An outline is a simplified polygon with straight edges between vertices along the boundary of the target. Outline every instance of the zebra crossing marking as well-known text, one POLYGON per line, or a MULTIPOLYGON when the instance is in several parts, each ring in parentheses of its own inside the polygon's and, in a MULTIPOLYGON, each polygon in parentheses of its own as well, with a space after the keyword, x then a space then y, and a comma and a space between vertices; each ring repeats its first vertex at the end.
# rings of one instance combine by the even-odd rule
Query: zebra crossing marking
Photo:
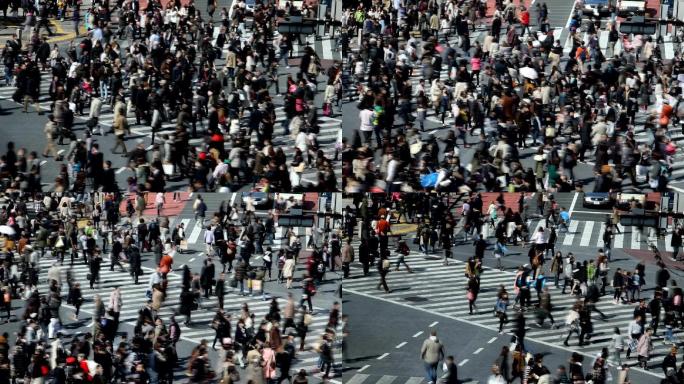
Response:
POLYGON ((582 238, 581 236, 580 246, 589 246, 591 238, 593 231, 594 222, 593 221, 590 221, 586 222, 585 226, 582 232, 582 238))
MULTIPOLYGON (((120 286, 122 291, 123 305, 120 315, 120 321, 133 325, 137 319, 138 309, 148 301, 144 287, 148 284, 144 283, 138 285, 130 284, 132 278, 128 273, 117 270, 109 271, 106 267, 108 260, 104 260, 99 282, 96 289, 90 290, 86 287, 82 287, 84 292, 91 296, 99 294, 105 302, 108 295, 115 286, 120 286)), ((247 303, 254 314, 259 318, 265 316, 270 310, 270 300, 265 301, 256 296, 231 296, 231 300, 225 300, 228 313, 239 311, 243 303, 247 303)), ((166 318, 175 314, 175 310, 180 304, 180 276, 172 272, 167 275, 171 286, 176 286, 167 290, 166 299, 157 313, 159 317, 166 318)), ((196 324, 210 324, 214 316, 218 301, 213 295, 210 299, 200 297, 200 307, 206 309, 192 314, 192 321, 196 324)), ((307 343, 309 349, 299 353, 293 365, 293 369, 305 369, 310 372, 317 368, 318 355, 313 349, 316 341, 307 343)), ((210 327, 196 328, 187 327, 183 324, 181 328, 181 338, 186 341, 198 344, 204 339, 213 337, 214 332, 210 327)), ((86 281, 86 275, 90 273, 90 267, 80 259, 72 266, 60 266, 60 274, 63 280, 67 270, 71 271, 73 278, 77 281, 86 281)), ((46 287, 47 270, 58 262, 53 258, 44 257, 39 260, 40 276, 38 288, 42 292, 46 287)), ((310 326, 311 334, 316 336, 324 331, 327 326, 327 317, 315 314, 310 326)), ((94 302, 86 301, 81 308, 82 312, 92 314, 94 307, 94 302)), ((334 358, 336 367, 342 363, 342 352, 340 348, 335 348, 334 358)), ((284 298, 276 297, 282 307, 284 298)), ((150 268, 142 267, 148 273, 154 270, 150 268)), ((65 304, 65 308, 74 308, 65 304)), ((227 294, 235 291, 230 289, 227 294)))
POLYGON ((567 229, 568 232, 566 233, 564 238, 563 241, 563 245, 572 245, 575 237, 575 233, 579 224, 577 220, 572 220, 570 224, 567 229))

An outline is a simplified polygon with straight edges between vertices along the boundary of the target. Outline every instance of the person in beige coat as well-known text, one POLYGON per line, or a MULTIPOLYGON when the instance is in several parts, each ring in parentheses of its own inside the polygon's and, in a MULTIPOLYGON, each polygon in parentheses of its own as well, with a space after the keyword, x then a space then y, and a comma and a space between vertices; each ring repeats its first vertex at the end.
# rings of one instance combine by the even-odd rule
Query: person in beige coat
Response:
POLYGON ((653 330, 649 327, 644 334, 640 337, 637 343, 636 350, 638 357, 639 365, 643 368, 647 368, 648 360, 649 360, 651 351, 653 350, 652 339, 653 330))
POLYGON ((283 275, 286 279, 286 288, 289 288, 288 289, 292 288, 292 284, 295 266, 295 262, 291 255, 288 255, 285 261, 283 268, 283 275))
POLYGON ((164 299, 164 295, 159 286, 159 285, 155 284, 153 287, 152 299, 152 303, 151 307, 156 311, 160 309, 164 299))
POLYGON ((437 367, 439 362, 443 360, 445 356, 444 347, 437 337, 436 331, 432 330, 429 338, 425 340, 421 348, 421 359, 423 360, 426 372, 426 377, 430 382, 435 383, 437 382, 437 367))

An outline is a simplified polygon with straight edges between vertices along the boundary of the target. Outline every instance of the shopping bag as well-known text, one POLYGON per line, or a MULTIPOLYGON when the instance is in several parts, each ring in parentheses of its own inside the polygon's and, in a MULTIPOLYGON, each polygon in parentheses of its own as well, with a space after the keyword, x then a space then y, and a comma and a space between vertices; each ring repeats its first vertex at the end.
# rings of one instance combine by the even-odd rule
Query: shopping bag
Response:
POLYGON ((255 279, 253 280, 252 281, 252 289, 255 291, 261 291, 262 289, 262 280, 255 279))
POLYGON ((187 240, 181 240, 180 242, 180 246, 181 250, 188 250, 188 245, 187 240))
POLYGON ((631 352, 635 352, 636 350, 637 345, 638 341, 635 339, 633 339, 629 342, 628 347, 631 352))
POLYGON ((332 108, 330 103, 324 103, 323 106, 323 116, 330 117, 332 113, 332 108))
POLYGON ((174 167, 174 165, 170 163, 164 163, 163 165, 162 163, 163 170, 165 175, 169 175, 169 176, 173 175, 174 167))

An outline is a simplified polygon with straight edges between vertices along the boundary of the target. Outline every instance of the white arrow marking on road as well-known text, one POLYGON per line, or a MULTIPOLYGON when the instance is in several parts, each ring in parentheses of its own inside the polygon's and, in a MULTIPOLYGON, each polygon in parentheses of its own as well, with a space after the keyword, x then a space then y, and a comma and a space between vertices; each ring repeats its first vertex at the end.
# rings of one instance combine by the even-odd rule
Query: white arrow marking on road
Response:
POLYGON ((420 331, 413 335, 413 338, 417 338, 419 336, 424 332, 422 331, 420 331))
POLYGON ((407 342, 403 342, 399 344, 394 348, 399 349, 405 345, 407 344, 407 342))
POLYGON ((470 359, 465 359, 459 363, 458 366, 462 366, 466 364, 469 360, 470 359))
POLYGON ((185 229, 185 233, 187 234, 188 226, 191 220, 192 219, 186 218, 181 220, 181 224, 183 224, 183 228, 185 229))
POLYGON ((390 353, 385 353, 383 354, 377 358, 377 360, 381 360, 388 356, 389 354, 390 353))
POLYGON ((201 221, 196 221, 195 225, 191 234, 188 240, 188 244, 192 244, 196 243, 201 233, 203 225, 202 225, 201 221))

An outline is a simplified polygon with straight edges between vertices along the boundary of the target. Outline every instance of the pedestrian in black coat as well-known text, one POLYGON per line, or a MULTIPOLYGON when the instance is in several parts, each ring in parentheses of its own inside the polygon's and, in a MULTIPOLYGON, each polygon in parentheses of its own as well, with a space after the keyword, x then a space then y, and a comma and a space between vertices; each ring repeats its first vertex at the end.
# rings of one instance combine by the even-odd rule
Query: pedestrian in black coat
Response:
POLYGON ((206 259, 203 266, 201 270, 200 277, 202 289, 204 290, 204 297, 209 299, 209 295, 212 294, 212 291, 214 283, 215 271, 215 267, 211 259, 206 259))
POLYGON ((94 285, 95 281, 99 281, 99 275, 101 267, 102 258, 100 256, 97 252, 91 259, 89 264, 90 270, 90 279, 89 281, 91 289, 94 289, 94 285))
POLYGON ((225 274, 221 273, 218 280, 216 282, 215 289, 215 293, 217 297, 219 306, 219 309, 223 309, 224 305, 225 287, 225 274))
POLYGON ((195 303, 195 295, 192 291, 184 289, 181 293, 180 298, 180 304, 179 313, 185 316, 186 319, 184 324, 187 326, 191 324, 191 313, 194 307, 195 303))
POLYGON ((131 244, 127 250, 130 267, 130 273, 134 280, 134 282, 137 286, 139 277, 141 270, 141 257, 139 249, 136 245, 131 244))
POLYGON ((458 379, 457 369, 457 365, 455 363, 453 356, 448 356, 443 367, 443 372, 440 383, 445 384, 456 384, 460 383, 458 379))

